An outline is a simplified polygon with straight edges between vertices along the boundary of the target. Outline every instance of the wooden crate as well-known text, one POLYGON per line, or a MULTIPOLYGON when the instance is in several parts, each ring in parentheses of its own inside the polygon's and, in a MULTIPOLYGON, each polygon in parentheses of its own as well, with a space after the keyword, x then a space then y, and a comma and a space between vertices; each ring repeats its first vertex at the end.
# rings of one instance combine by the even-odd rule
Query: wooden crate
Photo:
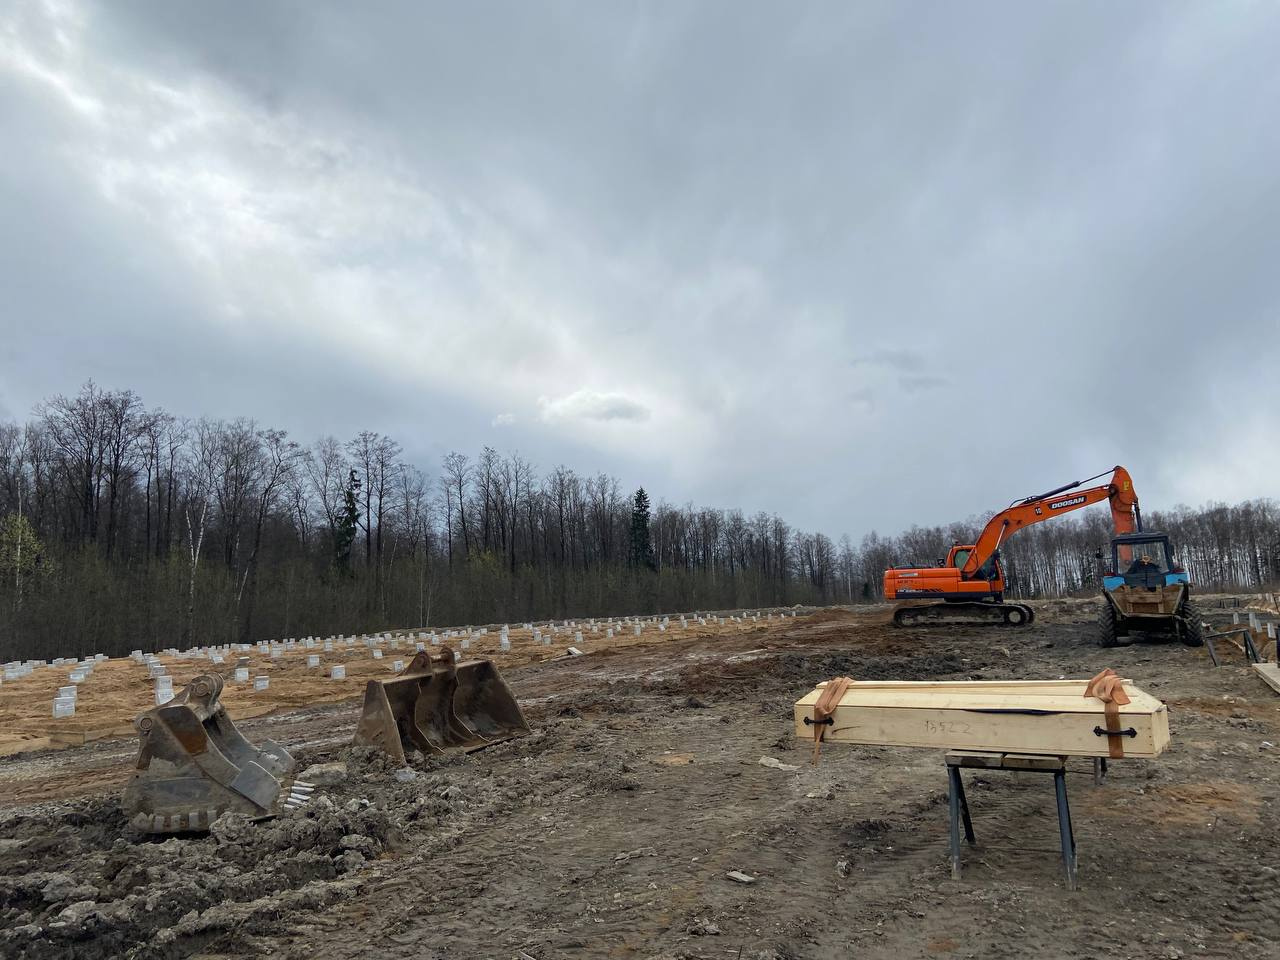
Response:
MULTIPOLYGON (((1106 728, 1103 702, 1082 696, 1088 680, 1048 681, 960 681, 938 682, 886 681, 855 682, 846 691, 825 732, 824 742, 899 746, 1063 756, 1108 757, 1108 737, 1095 734, 1095 728, 1106 728)), ((1134 729, 1137 736, 1121 738, 1125 757, 1150 758, 1157 756, 1169 745, 1168 711, 1163 703, 1124 680, 1124 689, 1132 702, 1119 706, 1120 729, 1134 729)), ((796 702, 794 714, 796 736, 811 740, 815 729, 806 723, 825 683, 796 702)))

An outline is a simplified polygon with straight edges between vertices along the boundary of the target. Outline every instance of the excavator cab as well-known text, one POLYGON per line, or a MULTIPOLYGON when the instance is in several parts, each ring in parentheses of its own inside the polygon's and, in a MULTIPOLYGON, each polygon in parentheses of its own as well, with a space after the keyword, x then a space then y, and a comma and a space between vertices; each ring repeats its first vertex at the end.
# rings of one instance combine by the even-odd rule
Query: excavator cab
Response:
POLYGON ((1189 646, 1200 646, 1203 642, 1203 630, 1199 612, 1190 598, 1189 576, 1176 560, 1169 537, 1161 532, 1143 531, 1119 535, 1112 539, 1110 563, 1102 578, 1103 595, 1098 642, 1103 647, 1115 646, 1119 638, 1134 632, 1173 634, 1189 646))

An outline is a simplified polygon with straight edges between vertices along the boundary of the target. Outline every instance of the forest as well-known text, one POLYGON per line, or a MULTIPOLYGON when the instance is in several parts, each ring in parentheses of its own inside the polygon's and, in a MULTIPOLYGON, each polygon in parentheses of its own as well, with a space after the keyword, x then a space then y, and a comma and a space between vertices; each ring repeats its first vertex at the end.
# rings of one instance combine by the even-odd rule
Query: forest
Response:
MULTIPOLYGON (((107 653, 313 634, 341 634, 389 628, 676 611, 876 601, 886 566, 943 558, 952 542, 972 542, 986 517, 886 536, 871 532, 857 540, 795 529, 777 515, 651 501, 646 490, 624 490, 616 478, 557 466, 545 472, 524 458, 485 447, 476 455, 451 452, 429 470, 405 461, 400 443, 374 431, 302 444, 252 420, 186 419, 145 405, 136 393, 85 384, 78 393, 43 401, 26 423, 0 422, 0 660, 107 653)), ((1269 500, 1145 512, 1146 526, 1168 532, 1199 589, 1256 589, 1280 582, 1280 506, 1269 500)), ((1097 586, 1096 550, 1109 539, 1106 511, 1086 511, 1058 522, 1029 528, 1002 548, 1011 595, 1028 598, 1088 592, 1097 586)))

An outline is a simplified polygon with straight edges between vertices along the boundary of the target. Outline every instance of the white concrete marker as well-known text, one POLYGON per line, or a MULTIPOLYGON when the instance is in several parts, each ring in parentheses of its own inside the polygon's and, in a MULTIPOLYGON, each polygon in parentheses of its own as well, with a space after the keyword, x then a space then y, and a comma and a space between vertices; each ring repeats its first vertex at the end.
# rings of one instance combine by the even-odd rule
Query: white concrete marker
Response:
POLYGON ((336 665, 331 668, 331 679, 340 680, 345 678, 346 674, 344 665, 336 665))
POLYGON ((312 668, 318 667, 320 664, 320 659, 319 655, 307 655, 306 662, 307 667, 312 668))
POLYGON ((157 705, 162 705, 173 698, 172 677, 166 676, 156 677, 154 693, 155 695, 155 701, 157 705))

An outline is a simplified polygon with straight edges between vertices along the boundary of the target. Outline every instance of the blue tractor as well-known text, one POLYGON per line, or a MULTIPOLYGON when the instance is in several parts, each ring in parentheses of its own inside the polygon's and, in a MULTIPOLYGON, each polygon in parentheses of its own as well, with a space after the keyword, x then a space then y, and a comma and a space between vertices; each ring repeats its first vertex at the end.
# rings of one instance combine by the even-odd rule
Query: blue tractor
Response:
POLYGON ((1103 597, 1097 640, 1100 647, 1114 647, 1121 638, 1135 632, 1173 636, 1188 646, 1200 646, 1204 644, 1203 626, 1199 610, 1190 598, 1190 577, 1176 560, 1168 535, 1159 532, 1141 531, 1118 535, 1112 539, 1110 562, 1102 577, 1103 597))

